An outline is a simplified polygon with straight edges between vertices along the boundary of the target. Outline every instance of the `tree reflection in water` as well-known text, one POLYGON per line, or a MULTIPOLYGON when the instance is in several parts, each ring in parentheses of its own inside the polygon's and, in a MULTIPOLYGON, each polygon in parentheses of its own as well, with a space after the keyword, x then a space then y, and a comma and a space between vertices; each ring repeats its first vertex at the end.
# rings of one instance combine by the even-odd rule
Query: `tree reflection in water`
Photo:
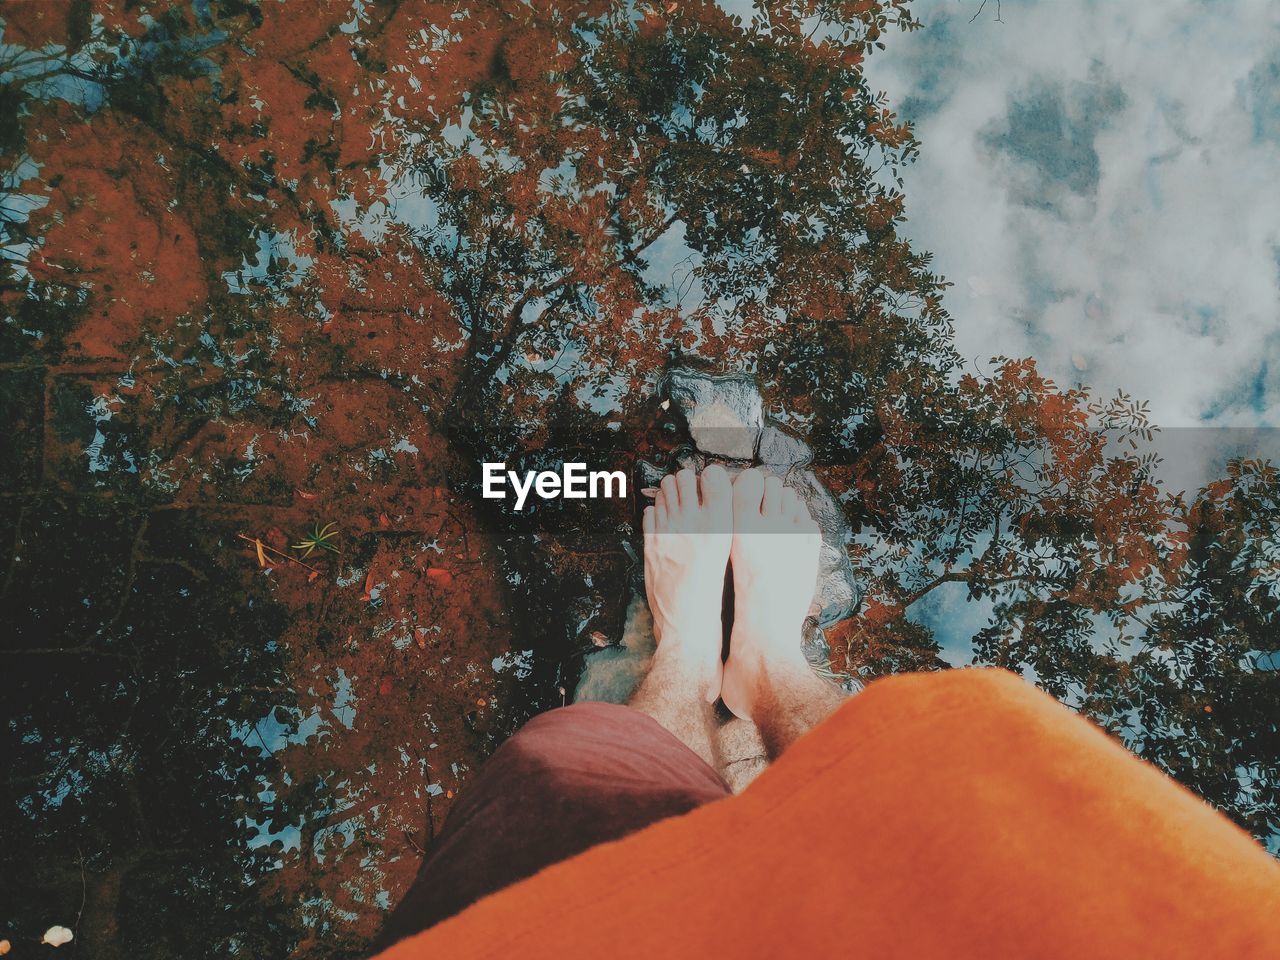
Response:
POLYGON ((953 350, 941 279, 896 233, 904 211, 895 173, 919 145, 865 84, 860 65, 894 27, 915 27, 901 0, 764 3, 755 21, 733 19, 714 4, 330 2, 67 2, 5 3, 0 84, 4 189, 0 399, 9 433, 0 456, 0 538, 15 545, 4 575, 7 794, 4 922, 19 948, 53 922, 71 926, 89 956, 343 956, 359 954, 408 880, 466 774, 530 713, 560 703, 595 635, 619 636, 631 504, 551 504, 515 517, 478 499, 479 461, 506 460, 520 470, 571 459, 624 470, 662 434, 650 387, 671 358, 757 372, 775 404, 812 439, 823 480, 848 496, 853 562, 872 593, 863 613, 835 632, 837 668, 864 675, 943 664, 931 631, 907 617, 914 604, 951 583, 992 608, 975 657, 1028 672, 1264 836, 1276 829, 1275 673, 1263 663, 1277 605, 1268 570, 1276 476, 1247 463, 1187 509, 1150 482, 1140 457, 1103 450, 1107 438, 1144 428, 1141 410, 1124 399, 1103 405, 1041 379, 1030 361, 1000 361, 991 375, 968 373, 953 350), (337 551, 291 548, 331 522, 337 551))

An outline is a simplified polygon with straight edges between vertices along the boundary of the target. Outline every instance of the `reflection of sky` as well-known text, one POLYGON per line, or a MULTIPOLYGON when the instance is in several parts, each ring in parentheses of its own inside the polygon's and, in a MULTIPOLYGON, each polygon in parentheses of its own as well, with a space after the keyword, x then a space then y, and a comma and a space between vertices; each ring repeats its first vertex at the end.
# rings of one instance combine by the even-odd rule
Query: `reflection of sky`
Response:
MULTIPOLYGON (((918 248, 934 251, 936 268, 955 284, 946 298, 961 353, 981 366, 990 355, 1035 356, 1044 371, 1063 384, 1081 382, 1105 397, 1120 389, 1149 404, 1154 424, 1176 428, 1157 435, 1154 447, 1166 460, 1161 474, 1172 489, 1192 488, 1221 471, 1227 455, 1262 455, 1280 461, 1276 436, 1269 431, 1209 430, 1203 428, 1280 426, 1280 197, 1273 185, 1280 168, 1280 8, 1266 0, 1064 4, 1043 0, 1003 4, 1002 23, 993 22, 994 3, 971 24, 978 0, 916 0, 911 7, 926 26, 913 34, 892 36, 866 66, 872 87, 884 90, 923 143, 919 160, 906 171, 907 234, 918 248)), ((969 638, 986 618, 960 587, 927 598, 911 615, 933 626, 952 663, 969 659, 969 638)))
POLYGON ((920 160, 906 172, 907 232, 955 285, 947 299, 962 354, 979 361, 994 354, 1033 355, 1059 383, 1085 382, 1108 396, 1119 388, 1150 402, 1154 421, 1165 426, 1276 426, 1280 412, 1280 200, 1273 184, 1280 169, 1280 7, 1266 0, 1065 4, 1043 0, 1003 5, 1003 23, 993 22, 994 3, 972 24, 977 0, 917 0, 911 6, 926 26, 912 35, 894 35, 866 66, 873 87, 884 89, 923 142, 920 160))
MULTIPOLYGON (((913 0, 911 10, 925 25, 913 34, 890 33, 865 66, 872 90, 882 89, 922 142, 919 159, 905 171, 906 235, 917 249, 933 251, 935 268, 954 284, 945 298, 961 354, 988 371, 992 355, 1031 356, 1060 384, 1083 383, 1105 398, 1121 389, 1149 406, 1159 432, 1151 448, 1165 459, 1159 474, 1171 490, 1193 489, 1222 473, 1229 456, 1263 456, 1280 463, 1280 434, 1267 428, 1280 427, 1280 193, 1273 187, 1280 170, 1280 6, 1268 0, 1179 0, 1118 3, 1026 0, 988 7, 971 23, 981 0, 913 0)), ((910 615, 934 627, 949 662, 963 663, 971 656, 970 638, 986 621, 988 606, 967 601, 964 584, 936 589, 910 615)), ((751 17, 748 0, 720 0, 727 11, 751 17)))

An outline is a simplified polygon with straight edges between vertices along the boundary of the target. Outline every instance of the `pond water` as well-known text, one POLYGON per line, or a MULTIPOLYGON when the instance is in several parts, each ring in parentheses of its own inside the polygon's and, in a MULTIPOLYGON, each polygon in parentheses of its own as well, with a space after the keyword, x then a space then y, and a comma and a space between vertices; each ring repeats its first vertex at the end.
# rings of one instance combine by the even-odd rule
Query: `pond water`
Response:
POLYGON ((1221 542, 1274 543, 1275 476, 1255 470, 1208 494, 1218 512, 1187 513, 1158 490, 1137 458, 1102 456, 1101 433, 1142 425, 1139 409, 1095 409, 1017 360, 977 377, 962 368, 931 262, 902 239, 899 172, 919 147, 864 81, 861 64, 908 14, 900 2, 837 4, 819 33, 800 30, 808 5, 770 2, 768 23, 705 3, 459 4, 221 0, 55 1, 0 6, 0 307, 0 649, 6 706, 0 921, 16 956, 35 955, 47 927, 72 929, 72 949, 94 957, 351 957, 363 955, 473 770, 526 719, 571 697, 587 655, 621 637, 636 566, 636 499, 540 502, 519 513, 479 495, 484 460, 522 472, 577 462, 627 472, 672 450, 671 421, 654 388, 672 363, 751 372, 765 388, 769 412, 805 436, 851 532, 847 561, 869 598, 861 614, 832 626, 833 666, 856 676, 947 666, 929 626, 912 619, 940 584, 962 584, 985 613, 966 639, 973 660, 1023 671, 1265 836, 1276 820, 1275 671, 1256 669, 1276 608, 1263 568, 1221 565, 1201 596, 1252 593, 1243 641, 1230 603, 1139 636, 1134 589, 1165 603, 1197 530, 1196 574, 1221 542))
MULTIPOLYGON (((619 585, 631 561, 599 528, 629 529, 627 510, 558 512, 555 557, 537 539, 548 518, 527 515, 511 530, 497 510, 481 511, 465 416, 447 416, 467 331, 432 322, 427 250, 413 244, 403 217, 434 218, 408 150, 367 174, 383 186, 383 200, 360 204, 330 158, 314 159, 312 131, 298 128, 279 76, 301 59, 287 39, 250 54, 235 44, 271 31, 254 5, 149 4, 119 18, 108 8, 52 3, 6 14, 3 72, 10 152, 21 159, 6 195, 6 213, 23 218, 4 238, 10 284, 0 370, 2 598, 7 818, 3 923, 18 956, 56 923, 76 931, 72 948, 91 956, 359 956, 413 875, 463 782, 488 753, 532 713, 564 702, 595 632, 617 633, 619 585), (330 181, 302 203, 303 184, 266 168, 292 157, 307 176, 330 170, 330 181), (248 139, 261 142, 233 171, 220 158, 248 139), (246 133, 241 106, 273 127, 246 133), (588 551, 573 549, 578 527, 595 530, 588 551), (275 215, 279 200, 297 201, 293 222, 275 215), (389 209, 417 191, 419 209, 389 209), (286 102, 268 112, 269 90, 286 102)), ((335 34, 352 72, 359 30, 370 25, 359 4, 314 14, 313 35, 335 34)))

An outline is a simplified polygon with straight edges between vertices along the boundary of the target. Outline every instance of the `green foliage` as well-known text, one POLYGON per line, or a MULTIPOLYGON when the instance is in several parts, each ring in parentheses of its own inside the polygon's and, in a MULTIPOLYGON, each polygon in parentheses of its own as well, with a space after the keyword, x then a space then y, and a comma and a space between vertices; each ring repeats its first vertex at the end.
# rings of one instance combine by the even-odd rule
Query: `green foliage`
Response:
POLYGON ((318 522, 313 528, 300 542, 293 544, 293 549, 301 551, 304 559, 311 555, 316 549, 335 553, 339 553, 340 549, 335 541, 340 532, 335 522, 330 522, 321 526, 318 522))

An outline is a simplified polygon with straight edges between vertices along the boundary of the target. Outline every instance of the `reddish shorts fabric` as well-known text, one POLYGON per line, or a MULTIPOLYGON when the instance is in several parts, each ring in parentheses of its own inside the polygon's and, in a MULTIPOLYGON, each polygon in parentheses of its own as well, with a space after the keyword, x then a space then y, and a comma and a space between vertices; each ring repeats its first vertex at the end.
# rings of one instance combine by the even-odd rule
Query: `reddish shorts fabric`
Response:
POLYGON ((628 707, 604 703, 579 703, 535 717, 495 752, 461 793, 411 889, 393 913, 380 939, 384 946, 435 924, 487 895, 598 844, 626 836, 664 818, 681 814, 731 793, 716 771, 652 718, 628 707))

